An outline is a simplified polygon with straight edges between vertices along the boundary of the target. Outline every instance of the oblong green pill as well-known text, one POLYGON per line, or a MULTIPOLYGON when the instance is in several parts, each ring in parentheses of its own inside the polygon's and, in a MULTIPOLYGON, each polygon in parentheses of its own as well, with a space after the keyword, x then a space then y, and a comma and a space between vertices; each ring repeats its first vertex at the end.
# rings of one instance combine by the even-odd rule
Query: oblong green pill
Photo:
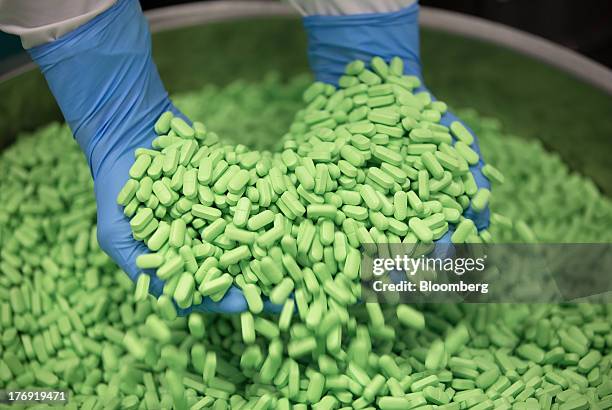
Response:
POLYGON ((159 135, 166 134, 170 131, 170 123, 173 117, 173 113, 169 111, 166 111, 159 117, 154 126, 155 133, 159 135))
POLYGON ((474 165, 478 163, 479 157, 477 153, 473 149, 469 147, 469 145, 459 140, 454 147, 459 155, 465 159, 470 165, 474 165))
POLYGON ((198 289, 203 296, 209 296, 222 291, 229 289, 229 288, 233 282, 233 279, 231 275, 226 273, 215 279, 208 281, 203 282, 198 289))
POLYGON ((516 351, 519 356, 523 358, 531 361, 537 364, 542 362, 544 358, 545 352, 541 348, 534 344, 528 343, 529 344, 524 344, 518 347, 516 351))
POLYGON ((368 85, 371 86, 382 83, 382 79, 378 75, 371 71, 367 69, 363 69, 358 75, 359 80, 368 85))
POLYGON ((256 240, 257 244, 265 249, 272 247, 274 245, 283 237, 284 233, 283 227, 280 226, 276 227, 276 226, 271 229, 265 232, 259 236, 256 240))
POLYGON ((345 205, 342 208, 342 212, 349 218, 360 221, 367 219, 369 214, 367 208, 361 206, 345 205))
POLYGON ((210 383, 214 377, 216 372, 217 366, 217 360, 215 352, 210 351, 206 353, 203 368, 203 377, 204 381, 210 383))
POLYGON ((306 211, 306 209, 299 200, 296 194, 294 194, 289 191, 285 191, 281 196, 281 197, 277 204, 280 209, 281 205, 280 202, 286 206, 290 212, 292 214, 297 217, 302 216, 306 211))
POLYGON ((270 283, 276 284, 282 281, 283 277, 283 273, 281 268, 277 262, 273 260, 270 256, 265 256, 261 261, 262 270, 262 274, 266 276, 270 283))
POLYGON ((166 295, 162 295, 158 299, 157 306, 160 316, 164 319, 168 321, 172 321, 177 317, 177 313, 175 308, 170 298, 166 295))
POLYGON ((391 149, 384 146, 376 145, 371 147, 372 155, 381 161, 397 166, 401 166, 403 160, 402 155, 398 152, 394 151, 391 149))
POLYGON ((179 163, 180 153, 177 147, 172 147, 165 153, 164 157, 162 169, 164 174, 167 176, 172 176, 177 170, 179 163))
POLYGON ((419 240, 426 243, 430 243, 433 239, 433 233, 426 223, 422 220, 416 217, 414 217, 409 219, 409 223, 408 224, 413 233, 416 235, 419 240))
POLYGON ((200 183, 204 185, 209 185, 212 179, 213 167, 213 162, 211 157, 203 157, 200 161, 198 169, 197 179, 200 183))
POLYGON ((240 317, 242 336, 244 343, 249 344, 254 343, 256 338, 255 325, 253 315, 249 312, 242 312, 240 317))
POLYGON ((215 193, 219 195, 223 194, 228 191, 228 186, 231 180, 238 174, 242 171, 237 165, 231 165, 223 172, 215 182, 212 188, 215 193))
POLYGON ((345 262, 343 272, 349 279, 355 279, 359 277, 361 262, 361 253, 356 249, 350 246, 347 254, 345 262))
POLYGON ((497 367, 492 368, 487 370, 480 374, 475 380, 476 386, 484 390, 488 388, 494 384, 498 380, 500 373, 497 367))
POLYGON ((476 227, 474 223, 471 219, 463 219, 457 226, 456 230, 451 237, 451 242, 460 244, 464 243, 470 235, 476 232, 476 227))
POLYGON ((192 301, 193 295, 195 288, 195 284, 194 277, 189 273, 183 273, 180 277, 173 296, 178 306, 184 309, 190 306, 192 301))
POLYGON ((170 206, 172 203, 172 194, 170 190, 165 183, 160 180, 156 180, 153 184, 152 188, 153 192, 158 199, 161 204, 165 206, 170 206))
POLYGON ((340 231, 336 231, 334 234, 333 246, 334 258, 336 262, 341 263, 346 259, 348 246, 346 234, 340 231))
POLYGON ((446 357, 445 346, 443 341, 438 339, 432 343, 428 350, 427 355, 425 361, 425 368, 429 370, 434 370, 442 368, 446 363, 446 357))
POLYGON ((197 338, 203 338, 206 330, 204 321, 202 315, 196 313, 189 315, 188 320, 188 326, 190 334, 197 338))
POLYGON ((154 253, 149 253, 147 254, 143 254, 139 255, 136 259, 136 265, 141 269, 148 269, 157 268, 162 265, 164 261, 164 257, 162 254, 154 253))
POLYGON ((383 171, 379 168, 373 167, 368 168, 367 176, 377 184, 386 189, 392 188, 395 181, 392 176, 383 171))
POLYGON ((123 206, 127 206, 134 197, 138 189, 139 185, 138 181, 134 179, 129 179, 123 187, 119 193, 117 197, 117 203, 123 206))
POLYGON ((421 214, 424 210, 424 206, 421 200, 417 194, 413 191, 409 191, 408 190, 407 195, 408 202, 410 206, 417 214, 421 214))
POLYGON ((250 173, 246 170, 239 170, 231 179, 228 184, 228 188, 229 192, 234 193, 239 193, 242 189, 246 187, 250 179, 250 173))
POLYGON ((224 235, 227 239, 238 242, 238 243, 252 245, 256 241, 257 237, 257 233, 253 232, 243 229, 238 228, 233 225, 228 225, 225 229, 224 235))
POLYGON ((284 267, 287 271, 295 283, 300 283, 303 279, 303 273, 301 269, 297 263, 292 255, 285 253, 282 257, 282 263, 284 267))
POLYGON ((270 301, 275 304, 282 305, 287 299, 293 290, 294 288, 294 281, 290 278, 285 278, 274 287, 270 293, 270 301))
POLYGON ((298 181, 306 190, 313 190, 315 185, 315 181, 313 175, 310 174, 305 166, 297 166, 294 171, 298 181))
POLYGON ((257 314, 263 312, 263 301, 260 295, 260 292, 257 286, 253 284, 246 284, 242 289, 249 309, 252 313, 257 314))
POLYGON ((492 165, 488 164, 485 164, 482 168, 482 173, 491 181, 499 184, 503 184, 505 180, 504 175, 496 168, 492 165))
POLYGON ((187 124, 182 118, 178 117, 173 117, 170 122, 170 126, 173 131, 182 138, 194 138, 195 132, 192 127, 187 124))
POLYGON ((396 310, 397 317, 400 322, 401 323, 406 326, 417 330, 421 330, 425 328, 425 319, 422 313, 407 305, 399 305, 396 310))
POLYGON ((243 197, 238 200, 233 218, 233 223, 236 227, 241 228, 246 226, 250 215, 251 209, 251 202, 248 197, 243 197))
POLYGON ((134 232, 140 231, 154 218, 153 211, 148 208, 140 208, 137 212, 135 216, 130 220, 130 226, 134 232))
MULTIPOLYGON (((334 242, 335 228, 333 221, 329 220, 323 220, 321 223, 319 233, 320 241, 322 245, 327 246, 331 245, 334 242)), ((335 217, 335 212, 334 215, 335 217)))
POLYGON ((248 229, 252 231, 256 231, 266 226, 274 221, 275 215, 271 210, 265 210, 251 217, 250 217, 247 223, 248 229))
POLYGON ((309 379, 308 387, 306 393, 306 397, 309 402, 313 404, 316 404, 320 402, 325 386, 325 377, 320 373, 316 372, 312 372, 309 379))
POLYGON ((402 410, 407 409, 411 407, 411 403, 409 399, 402 397, 383 396, 379 398, 377 402, 380 409, 383 410, 402 410))
POLYGON ((462 123, 458 121, 453 121, 450 126, 450 129, 454 137, 466 144, 470 145, 475 141, 473 136, 462 123))
POLYGON ((161 221, 158 226, 156 230, 150 238, 148 239, 147 244, 148 248, 152 251, 156 251, 160 250, 167 241, 169 237, 170 233, 170 226, 166 221, 161 221))
POLYGON ((219 265, 224 268, 238 263, 243 260, 247 259, 251 257, 251 251, 247 245, 241 245, 229 251, 227 251, 220 257, 219 261, 219 265))
POLYGON ((163 280, 169 279, 171 277, 181 272, 184 266, 184 262, 182 257, 180 255, 176 255, 168 260, 161 266, 158 269, 156 273, 159 278, 163 280))
POLYGON ((482 212, 487 206, 489 202, 491 195, 491 191, 486 188, 480 188, 474 196, 471 201, 471 206, 474 211, 478 212, 482 212))
POLYGON ((419 198, 423 201, 428 201, 430 196, 430 190, 429 173, 425 170, 419 170, 418 173, 418 179, 417 183, 418 193, 419 198))
POLYGON ((295 309, 295 303, 293 299, 287 299, 283 306, 283 307, 279 316, 278 326, 281 331, 287 331, 291 324, 295 309))
POLYGON ((136 193, 136 198, 141 202, 145 203, 151 198, 153 181, 149 176, 144 176, 139 182, 139 187, 136 193))
POLYGON ((444 170, 442 166, 438 161, 436 157, 430 152, 424 152, 420 157, 422 162, 425 167, 433 177, 437 179, 441 179, 444 174, 444 170))
POLYGON ((302 339, 290 341, 287 347, 287 351, 290 357, 294 358, 303 356, 313 351, 317 346, 317 342, 314 337, 310 336, 302 339))
POLYGON ((460 219, 461 215, 461 212, 454 208, 448 208, 444 207, 443 210, 443 214, 446 221, 450 223, 458 223, 460 219))
POLYGON ((208 206, 206 206, 199 204, 194 204, 191 209, 191 213, 194 217, 201 218, 206 220, 213 221, 221 217, 222 213, 219 209, 208 206))
POLYGON ((340 150, 340 156, 350 164, 355 167, 361 167, 365 163, 365 159, 361 151, 354 147, 350 145, 344 145, 340 150))
POLYGON ((141 273, 137 280, 134 297, 136 301, 144 301, 148 295, 149 288, 150 282, 150 275, 143 273, 141 273))
POLYGON ((216 219, 211 223, 203 229, 201 231, 200 235, 202 239, 208 242, 212 242, 224 232, 228 223, 223 219, 216 219))
POLYGON ((182 192, 185 197, 193 199, 197 197, 198 190, 197 177, 197 169, 189 169, 183 174, 182 192))
POLYGON ((332 219, 336 217, 337 207, 331 204, 312 204, 307 206, 307 217, 314 219, 321 218, 325 218, 332 219))
POLYGON ((455 156, 446 153, 441 151, 435 151, 434 155, 435 155, 440 164, 446 169, 450 171, 451 173, 459 171, 460 167, 459 159, 455 156))
POLYGON ((180 248, 184 243, 185 235, 187 227, 185 221, 179 218, 172 221, 170 228, 169 239, 168 241, 170 245, 176 248, 180 248))
MULTIPOLYGON (((167 343, 171 340, 172 334, 170 329, 166 323, 157 316, 151 313, 146 319, 145 324, 145 328, 150 335, 155 339, 162 343, 167 343)), ((166 298, 165 296, 162 297, 166 298)))
POLYGON ((591 350, 588 354, 583 357, 578 363, 578 370, 582 373, 587 373, 600 363, 602 356, 600 352, 596 350, 591 350))
POLYGON ((137 157, 136 160, 131 167, 129 171, 129 176, 134 179, 141 179, 145 174, 148 168, 152 161, 151 156, 145 154, 137 157))
POLYGON ((381 124, 389 126, 394 126, 398 123, 400 119, 400 114, 392 110, 386 109, 375 109, 368 112, 367 119, 372 122, 377 124, 381 124))
POLYGON ((408 196, 406 192, 402 191, 399 191, 394 194, 393 202, 394 214, 394 218, 398 220, 398 221, 402 221, 407 218, 408 214, 408 196))

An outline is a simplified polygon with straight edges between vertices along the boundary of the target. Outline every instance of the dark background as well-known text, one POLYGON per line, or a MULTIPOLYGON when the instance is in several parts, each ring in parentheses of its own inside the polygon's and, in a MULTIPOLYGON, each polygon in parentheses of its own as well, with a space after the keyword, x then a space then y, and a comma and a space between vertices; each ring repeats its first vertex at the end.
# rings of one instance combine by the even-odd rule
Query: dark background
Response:
POLYGON ((576 51, 612 68, 612 1, 608 0, 494 0, 421 0, 420 4, 469 14, 508 25, 543 37, 576 51))
MULTIPOLYGON (((612 68, 612 0, 530 0, 420 0, 421 5, 442 8, 469 14, 505 24, 543 37, 574 50, 612 68)), ((21 48, 18 40, 0 32, 0 59, 19 52, 21 48)), ((176 4, 189 2, 189 0, 141 0, 144 9, 148 9, 176 4)))

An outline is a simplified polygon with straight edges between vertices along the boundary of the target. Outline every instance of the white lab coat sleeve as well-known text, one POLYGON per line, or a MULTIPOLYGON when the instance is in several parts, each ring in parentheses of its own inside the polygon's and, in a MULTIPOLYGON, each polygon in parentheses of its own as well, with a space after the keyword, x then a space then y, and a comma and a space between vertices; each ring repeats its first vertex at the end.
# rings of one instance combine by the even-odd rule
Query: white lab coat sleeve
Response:
POLYGON ((418 0, 288 0, 303 16, 316 15, 346 15, 357 14, 380 13, 393 12, 398 11, 416 2, 418 0))
POLYGON ((0 31, 20 36, 24 48, 29 48, 55 40, 89 21, 96 16, 111 7, 118 0, 0 0, 0 31))

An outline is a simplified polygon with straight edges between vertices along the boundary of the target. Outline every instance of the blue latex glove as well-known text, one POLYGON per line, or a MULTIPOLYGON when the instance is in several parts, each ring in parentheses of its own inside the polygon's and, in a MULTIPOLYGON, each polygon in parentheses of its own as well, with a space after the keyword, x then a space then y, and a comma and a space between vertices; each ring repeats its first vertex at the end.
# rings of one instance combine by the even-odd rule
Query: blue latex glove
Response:
MULTIPOLYGON (((395 55, 403 59, 405 74, 418 76, 423 84, 419 49, 418 4, 414 4, 397 12, 348 15, 316 15, 304 17, 303 21, 308 35, 308 55, 310 64, 317 80, 336 85, 339 78, 344 72, 345 66, 350 62, 358 59, 368 63, 374 56, 380 56, 388 63, 395 55)), ((489 208, 478 214, 469 207, 463 214, 473 220, 479 230, 486 229, 489 224, 489 208)), ((484 164, 481 156, 479 163, 470 168, 479 187, 490 189, 489 181, 483 176, 481 169, 484 164)), ((441 124, 448 126, 459 119, 448 111, 441 119, 441 124)), ((450 243, 451 230, 436 242, 440 243, 450 243)), ((476 137, 472 148, 480 155, 480 151, 476 137)), ((415 91, 427 91, 423 85, 415 91)))
MULTIPOLYGON (((134 160, 134 150, 139 147, 150 147, 155 136, 154 123, 159 116, 168 109, 181 116, 168 97, 152 59, 150 35, 147 23, 136 0, 119 0, 116 4, 87 23, 55 41, 30 49, 30 55, 40 67, 75 137, 86 156, 93 176, 97 203, 98 239, 101 246, 135 282, 141 273, 135 262, 137 256, 147 252, 146 245, 133 239, 128 218, 124 216, 122 207, 115 202, 118 194, 128 178, 128 172, 134 160)), ((208 312, 239 312, 247 309, 246 301, 239 288, 232 288, 221 301, 216 303, 207 298, 199 305, 186 310, 179 310, 179 314, 186 314, 193 310, 208 312)), ((159 297, 164 283, 151 271, 151 293, 159 297)))

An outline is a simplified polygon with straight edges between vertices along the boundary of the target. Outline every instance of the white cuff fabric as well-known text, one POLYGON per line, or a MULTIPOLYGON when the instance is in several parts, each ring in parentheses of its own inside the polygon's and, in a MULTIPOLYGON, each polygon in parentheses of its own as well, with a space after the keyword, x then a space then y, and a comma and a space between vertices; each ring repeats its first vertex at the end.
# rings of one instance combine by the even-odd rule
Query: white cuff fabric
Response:
POLYGON ((113 5, 117 0, 0 0, 0 30, 12 34, 20 36, 24 48, 29 48, 52 41, 84 24, 113 5))
POLYGON ((418 0, 289 0, 293 7, 304 16, 315 15, 343 15, 392 12, 398 11, 416 2, 418 0))

